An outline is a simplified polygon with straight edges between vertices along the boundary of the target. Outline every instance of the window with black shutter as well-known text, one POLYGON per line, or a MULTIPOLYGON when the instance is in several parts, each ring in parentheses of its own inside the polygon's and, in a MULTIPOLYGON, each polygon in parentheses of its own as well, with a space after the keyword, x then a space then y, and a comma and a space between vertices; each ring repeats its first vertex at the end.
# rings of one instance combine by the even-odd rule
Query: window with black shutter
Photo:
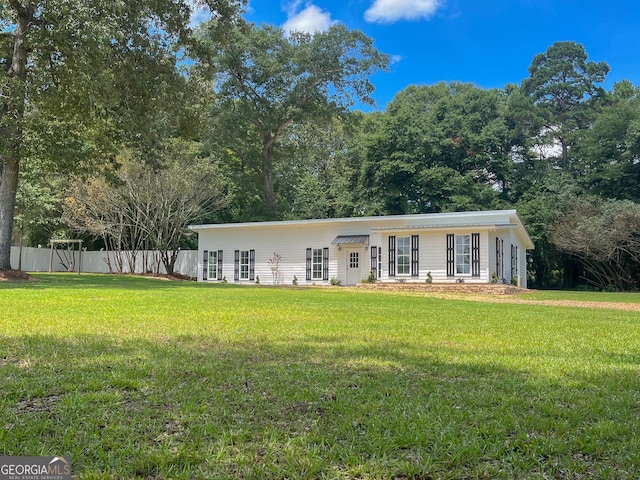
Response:
POLYGON ((396 236, 389 236, 389 277, 396 277, 396 236))
POLYGON ((472 246, 471 251, 472 277, 480 277, 480 233, 472 233, 472 246))
POLYGON ((208 281, 208 270, 209 254, 208 250, 204 250, 203 254, 202 273, 202 279, 206 281, 207 279, 208 281))
POLYGON ((411 277, 419 277, 419 235, 411 235, 411 277))
POLYGON ((446 254, 447 276, 450 277, 455 276, 455 238, 454 234, 446 234, 446 254))

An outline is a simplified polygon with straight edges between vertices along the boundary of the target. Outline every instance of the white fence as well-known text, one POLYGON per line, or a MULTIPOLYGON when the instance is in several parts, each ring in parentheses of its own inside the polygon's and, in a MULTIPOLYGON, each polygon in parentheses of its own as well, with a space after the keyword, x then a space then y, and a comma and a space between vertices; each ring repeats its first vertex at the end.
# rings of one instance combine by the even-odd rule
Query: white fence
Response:
MULTIPOLYGON (((51 250, 47 248, 42 248, 22 247, 21 270, 29 272, 49 272, 51 250)), ((107 262, 107 251, 82 251, 81 272, 98 273, 109 273, 109 268, 107 262)), ((198 265, 198 252, 191 250, 179 252, 175 267, 175 273, 193 277, 197 277, 198 265)), ((73 259, 66 249, 61 248, 58 255, 54 249, 52 270, 56 272, 68 271, 63 264, 70 260, 74 262, 78 261, 78 251, 73 252, 73 259)), ((149 268, 156 262, 156 252, 137 252, 135 266, 135 273, 142 273, 145 265, 149 268), (146 255, 146 263, 144 258, 146 255)), ((20 251, 20 247, 11 247, 11 269, 18 269, 20 251)), ((113 271, 117 271, 115 253, 109 252, 113 271)), ((122 267, 125 272, 129 271, 127 261, 122 267)), ((165 273, 165 269, 160 262, 160 273, 165 273)))

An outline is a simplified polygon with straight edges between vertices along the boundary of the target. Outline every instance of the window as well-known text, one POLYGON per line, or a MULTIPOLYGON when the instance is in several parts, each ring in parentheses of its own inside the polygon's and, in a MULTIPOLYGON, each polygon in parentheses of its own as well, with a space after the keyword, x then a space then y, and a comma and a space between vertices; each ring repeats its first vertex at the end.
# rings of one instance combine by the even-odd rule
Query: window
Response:
POLYGON ((218 251, 210 251, 208 261, 208 280, 217 280, 218 276, 217 277, 218 269, 218 251))
POLYGON ((235 250, 234 255, 234 281, 246 280, 253 281, 255 278, 255 250, 251 250, 245 251, 235 250))
POLYGON ((455 240, 456 249, 455 252, 455 271, 457 275, 467 275, 471 273, 471 235, 456 235, 455 240))
POLYGON ((240 251, 240 278, 241 280, 246 279, 244 280, 249 279, 249 251, 240 251))
POLYGON ((312 249, 312 280, 322 280, 323 276, 323 249, 312 249))
POLYGON ((350 252, 349 259, 349 268, 355 269, 359 268, 359 252, 350 252))
POLYGON ((447 276, 452 277, 459 275, 471 275, 474 277, 480 277, 480 233, 472 233, 471 235, 467 234, 459 235, 447 234, 446 239, 446 252, 447 276))
POLYGON ((410 255, 411 251, 410 246, 410 237, 397 237, 397 275, 410 275, 410 255))

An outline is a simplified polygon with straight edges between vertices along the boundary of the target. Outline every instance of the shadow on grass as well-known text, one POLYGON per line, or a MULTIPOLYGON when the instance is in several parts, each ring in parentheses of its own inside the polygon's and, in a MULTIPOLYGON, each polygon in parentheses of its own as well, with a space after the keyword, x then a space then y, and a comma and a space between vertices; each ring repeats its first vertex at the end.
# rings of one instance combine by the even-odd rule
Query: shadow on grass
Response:
POLYGON ((0 449, 3 455, 70 455, 77 478, 503 478, 562 477, 632 478, 639 458, 640 410, 640 380, 621 371, 607 376, 581 373, 555 381, 493 365, 449 347, 417 350, 407 342, 347 343, 338 338, 318 336, 291 345, 255 340, 229 343, 210 336, 187 336, 153 341, 127 340, 82 336, 72 339, 31 336, 0 339, 2 378, 0 449))
MULTIPOLYGON (((0 290, 19 289, 23 290, 34 289, 102 289, 137 290, 173 289, 187 286, 210 287, 212 285, 199 284, 193 281, 168 279, 155 277, 148 277, 140 275, 100 274, 91 274, 57 273, 51 274, 43 273, 32 273, 33 281, 8 281, 0 282, 0 290)), ((230 284, 216 284, 216 288, 234 287, 230 284)))

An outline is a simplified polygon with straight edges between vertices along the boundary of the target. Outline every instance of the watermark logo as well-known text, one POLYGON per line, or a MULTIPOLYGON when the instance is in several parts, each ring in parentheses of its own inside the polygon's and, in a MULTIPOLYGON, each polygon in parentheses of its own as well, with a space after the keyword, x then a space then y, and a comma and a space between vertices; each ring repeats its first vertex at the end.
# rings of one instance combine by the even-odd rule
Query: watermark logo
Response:
POLYGON ((0 457, 0 480, 71 480, 71 460, 67 457, 63 457, 55 456, 53 457, 0 457))

